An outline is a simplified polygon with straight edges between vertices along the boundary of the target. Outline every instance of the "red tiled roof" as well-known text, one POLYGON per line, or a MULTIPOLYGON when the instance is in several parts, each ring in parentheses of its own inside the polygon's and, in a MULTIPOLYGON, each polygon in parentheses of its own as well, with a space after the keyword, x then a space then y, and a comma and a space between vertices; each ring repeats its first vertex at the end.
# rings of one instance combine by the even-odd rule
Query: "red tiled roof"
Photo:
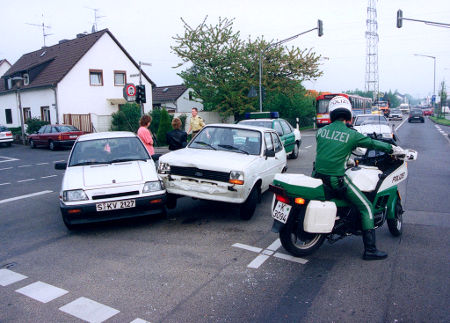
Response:
POLYGON ((177 100, 187 89, 188 88, 184 85, 183 84, 179 85, 163 86, 153 88, 152 95, 152 99, 153 103, 157 103, 172 102, 177 100))
MULTIPOLYGON (((108 33, 111 37, 138 69, 139 67, 137 64, 107 28, 103 30, 89 34, 48 47, 42 48, 36 51, 25 54, 7 71, 3 77, 21 73, 29 70, 34 67, 42 66, 44 68, 36 76, 30 80, 30 84, 22 89, 46 86, 53 86, 62 80, 73 67, 105 33, 108 33)), ((6 91, 3 78, 0 82, 0 92, 6 91)), ((142 72, 143 75, 154 87, 155 85, 146 74, 142 72)))

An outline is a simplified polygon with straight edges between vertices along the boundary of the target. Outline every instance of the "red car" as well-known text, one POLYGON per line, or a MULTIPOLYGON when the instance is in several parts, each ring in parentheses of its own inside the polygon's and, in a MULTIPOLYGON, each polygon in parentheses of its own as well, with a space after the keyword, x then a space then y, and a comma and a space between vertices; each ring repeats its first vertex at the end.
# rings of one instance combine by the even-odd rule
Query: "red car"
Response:
POLYGON ((85 133, 81 131, 75 127, 71 125, 55 124, 57 125, 45 125, 40 128, 37 132, 28 136, 29 143, 31 148, 35 148, 38 146, 47 146, 50 150, 54 150, 61 147, 72 147, 74 143, 78 137, 85 133))
POLYGON ((433 108, 425 108, 427 109, 423 109, 423 112, 425 116, 429 116, 433 115, 433 108))

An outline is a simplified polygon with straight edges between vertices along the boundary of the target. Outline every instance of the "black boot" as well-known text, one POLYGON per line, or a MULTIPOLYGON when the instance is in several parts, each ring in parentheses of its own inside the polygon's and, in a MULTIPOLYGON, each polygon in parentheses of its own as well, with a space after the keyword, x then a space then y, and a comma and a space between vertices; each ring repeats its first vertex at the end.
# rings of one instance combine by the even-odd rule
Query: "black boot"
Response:
POLYGON ((379 260, 384 259, 387 257, 387 253, 377 250, 376 245, 376 240, 375 231, 376 230, 373 229, 369 230, 364 230, 363 233, 363 239, 365 251, 364 250, 363 259, 366 260, 379 260))

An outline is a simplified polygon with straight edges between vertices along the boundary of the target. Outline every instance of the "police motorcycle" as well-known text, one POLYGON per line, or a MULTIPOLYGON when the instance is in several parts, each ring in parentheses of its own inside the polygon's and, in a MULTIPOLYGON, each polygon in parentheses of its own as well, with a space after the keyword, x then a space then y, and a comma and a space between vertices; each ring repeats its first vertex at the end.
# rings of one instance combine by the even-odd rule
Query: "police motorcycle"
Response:
MULTIPOLYGON (((319 179, 302 174, 295 174, 281 173, 275 175, 273 182, 268 189, 274 193, 272 205, 272 212, 273 222, 272 231, 279 234, 281 244, 290 254, 299 257, 311 254, 321 246, 325 239, 332 244, 346 236, 362 234, 361 218, 356 208, 352 207, 346 200, 342 199, 319 179)), ((386 221, 390 232, 394 236, 400 236, 402 232, 402 215, 403 211, 400 194, 398 190, 398 184, 407 178, 407 160, 417 160, 417 152, 409 149, 405 150, 399 148, 396 153, 390 155, 380 151, 357 148, 353 153, 356 157, 347 164, 346 174, 351 180, 366 196, 373 206, 375 229, 382 226, 386 221)))

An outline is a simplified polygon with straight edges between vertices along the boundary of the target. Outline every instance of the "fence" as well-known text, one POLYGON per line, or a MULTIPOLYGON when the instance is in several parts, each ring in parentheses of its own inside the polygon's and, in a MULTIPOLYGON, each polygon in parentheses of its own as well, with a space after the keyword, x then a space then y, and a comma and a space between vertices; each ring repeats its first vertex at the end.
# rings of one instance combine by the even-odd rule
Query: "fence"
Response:
POLYGON ((76 127, 80 130, 88 133, 92 133, 93 131, 93 126, 91 120, 91 115, 89 114, 64 114, 63 116, 64 124, 68 124, 72 125, 76 127))

